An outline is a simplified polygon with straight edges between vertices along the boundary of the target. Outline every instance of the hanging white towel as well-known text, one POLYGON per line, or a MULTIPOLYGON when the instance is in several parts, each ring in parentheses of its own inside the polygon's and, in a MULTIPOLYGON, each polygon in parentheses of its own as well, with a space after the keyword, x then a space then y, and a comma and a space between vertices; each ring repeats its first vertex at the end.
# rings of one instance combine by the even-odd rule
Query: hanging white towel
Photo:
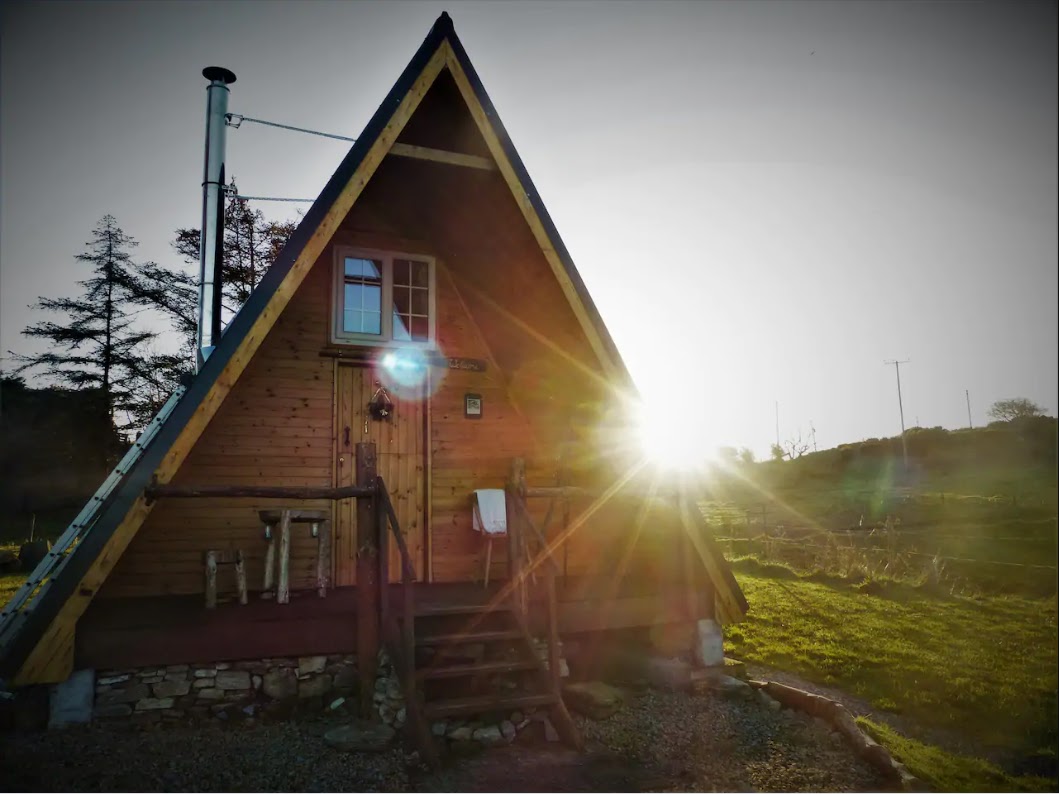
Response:
POLYGON ((506 504, 505 493, 503 489, 479 489, 474 492, 474 501, 472 513, 472 524, 475 531, 484 532, 490 535, 501 535, 506 534, 506 504))

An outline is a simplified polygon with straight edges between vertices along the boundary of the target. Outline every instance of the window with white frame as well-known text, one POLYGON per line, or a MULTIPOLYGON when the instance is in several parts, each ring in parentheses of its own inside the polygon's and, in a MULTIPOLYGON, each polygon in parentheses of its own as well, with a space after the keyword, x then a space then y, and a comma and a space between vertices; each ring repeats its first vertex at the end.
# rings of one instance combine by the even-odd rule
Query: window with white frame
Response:
POLYGON ((335 309, 332 339, 336 342, 355 344, 429 345, 434 340, 435 264, 432 257, 341 247, 336 249, 335 276, 335 309))

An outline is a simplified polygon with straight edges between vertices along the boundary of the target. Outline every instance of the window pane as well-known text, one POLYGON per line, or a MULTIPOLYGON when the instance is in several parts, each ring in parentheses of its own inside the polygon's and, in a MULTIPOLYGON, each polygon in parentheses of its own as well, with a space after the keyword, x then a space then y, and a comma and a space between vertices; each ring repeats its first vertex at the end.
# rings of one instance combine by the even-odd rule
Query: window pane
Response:
POLYGON ((393 304, 394 312, 399 314, 406 315, 410 314, 410 306, 411 302, 409 289, 405 287, 399 287, 395 285, 392 292, 393 296, 393 304))
POLYGON ((362 308, 369 311, 376 312, 381 312, 381 286, 366 285, 362 287, 362 308))
POLYGON ((344 287, 344 308, 349 309, 358 309, 362 308, 362 293, 364 286, 359 283, 346 283, 344 287))
POLYGON ((393 281, 395 285, 407 285, 410 283, 409 278, 409 261, 402 259, 393 259, 393 281))
POLYGON ((411 289, 411 314, 426 316, 429 314, 429 292, 425 289, 411 289))
POLYGON ((369 259, 350 257, 346 257, 344 262, 345 274, 346 278, 354 278, 372 281, 381 280, 381 262, 369 259))
POLYGON ((393 339, 399 341, 410 341, 412 338, 407 327, 405 318, 394 311, 393 316, 393 339))
POLYGON ((414 286, 425 288, 429 287, 429 278, 428 265, 426 262, 412 261, 409 264, 411 271, 411 279, 408 283, 414 286))
POLYGON ((360 318, 362 313, 358 310, 350 309, 346 309, 343 313, 343 330, 347 332, 359 332, 361 323, 360 318))
POLYGON ((411 338, 416 341, 425 341, 429 340, 429 320, 425 317, 419 317, 413 316, 411 319, 411 338))
POLYGON ((366 311, 362 313, 362 326, 360 330, 363 333, 373 334, 377 335, 381 334, 381 312, 366 311))

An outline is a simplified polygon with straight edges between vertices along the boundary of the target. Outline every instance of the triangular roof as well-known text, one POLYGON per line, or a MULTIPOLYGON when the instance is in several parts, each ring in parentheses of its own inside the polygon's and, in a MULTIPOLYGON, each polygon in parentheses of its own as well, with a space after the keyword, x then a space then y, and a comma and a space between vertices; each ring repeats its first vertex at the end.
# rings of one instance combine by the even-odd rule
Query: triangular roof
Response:
POLYGON ((69 672, 74 627, 150 511, 143 493, 155 478, 164 483, 172 478, 309 271, 439 75, 445 68, 452 74, 489 149, 555 275, 610 384, 632 391, 634 385, 613 341, 459 39, 447 13, 442 14, 291 237, 280 256, 224 332, 220 342, 157 427, 157 432, 122 473, 119 480, 94 509, 94 516, 62 564, 61 574, 53 577, 31 607, 20 618, 17 630, 0 637, 0 676, 9 677, 20 671, 18 682, 62 680, 69 672), (66 666, 54 659, 67 656, 66 666))

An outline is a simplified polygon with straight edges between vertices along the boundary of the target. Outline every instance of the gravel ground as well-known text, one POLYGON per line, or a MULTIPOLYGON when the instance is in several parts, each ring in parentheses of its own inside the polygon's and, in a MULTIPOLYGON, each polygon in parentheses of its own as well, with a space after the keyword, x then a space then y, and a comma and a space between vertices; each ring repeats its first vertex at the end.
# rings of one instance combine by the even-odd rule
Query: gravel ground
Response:
POLYGON ((374 791, 754 791, 885 791, 886 782, 843 743, 811 719, 790 711, 772 712, 757 700, 733 701, 715 697, 650 691, 628 694, 628 703, 619 713, 599 723, 576 717, 588 750, 582 755, 553 744, 515 745, 449 761, 440 773, 428 773, 414 765, 400 748, 376 755, 338 753, 326 746, 320 736, 331 723, 320 720, 272 725, 183 727, 169 726, 147 731, 88 728, 22 736, 0 737, 0 779, 5 790, 148 791, 164 790, 295 791, 349 790, 374 791))

